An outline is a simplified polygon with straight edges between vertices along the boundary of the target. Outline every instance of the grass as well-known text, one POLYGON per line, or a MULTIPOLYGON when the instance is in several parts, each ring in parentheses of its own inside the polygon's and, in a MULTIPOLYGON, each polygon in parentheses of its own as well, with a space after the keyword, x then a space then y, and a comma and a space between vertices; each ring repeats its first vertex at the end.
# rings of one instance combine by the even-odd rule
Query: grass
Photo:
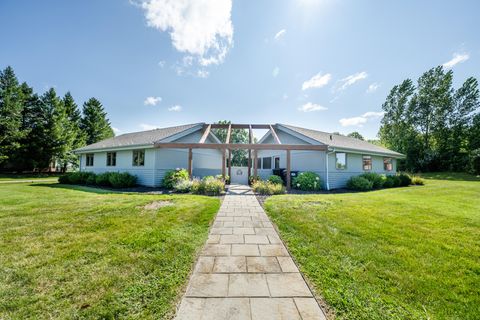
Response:
POLYGON ((293 195, 275 196, 268 199, 265 204, 268 213, 278 227, 282 236, 301 269, 334 312, 338 319, 478 319, 480 306, 480 178, 450 173, 445 175, 437 174, 426 175, 426 185, 422 186, 382 190, 364 193, 313 195, 297 196, 293 195))
POLYGON ((219 207, 219 199, 187 195, 172 196, 162 195, 121 194, 84 187, 73 187, 47 183, 43 184, 16 184, 0 185, 0 319, 112 319, 117 318, 162 319, 170 317, 187 281, 197 253, 207 237, 209 225, 219 207), (155 210, 145 210, 144 206, 154 201, 169 201, 168 205, 155 210))

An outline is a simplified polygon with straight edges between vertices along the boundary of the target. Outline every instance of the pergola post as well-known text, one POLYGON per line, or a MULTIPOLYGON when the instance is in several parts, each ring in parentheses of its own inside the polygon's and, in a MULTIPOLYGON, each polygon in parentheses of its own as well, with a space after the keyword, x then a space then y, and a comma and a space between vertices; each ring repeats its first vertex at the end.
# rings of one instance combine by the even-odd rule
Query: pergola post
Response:
POLYGON ((228 175, 230 178, 231 180, 231 155, 232 153, 230 148, 228 151, 228 175))
POLYGON ((225 179, 226 171, 226 151, 224 148, 222 151, 222 175, 223 179, 225 179))
POLYGON ((286 152, 286 167, 287 165, 286 171, 287 169, 286 178, 286 186, 287 190, 290 190, 291 188, 291 159, 290 150, 287 149, 286 152))
POLYGON ((253 165, 254 169, 254 177, 256 178, 258 174, 257 170, 258 164, 257 155, 258 155, 256 150, 254 150, 254 158, 253 162, 254 161, 253 165))
POLYGON ((251 149, 249 149, 248 152, 248 178, 250 178, 251 174, 252 161, 251 156, 251 149))
POLYGON ((188 170, 189 178, 192 178, 192 168, 193 168, 192 164, 193 160, 192 148, 189 148, 188 153, 188 170))

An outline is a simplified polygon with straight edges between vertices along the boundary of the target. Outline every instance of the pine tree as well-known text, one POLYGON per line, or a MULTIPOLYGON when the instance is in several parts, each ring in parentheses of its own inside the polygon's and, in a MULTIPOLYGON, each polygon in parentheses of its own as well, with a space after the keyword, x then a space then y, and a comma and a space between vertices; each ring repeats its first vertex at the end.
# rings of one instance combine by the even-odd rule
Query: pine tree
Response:
POLYGON ((67 92, 62 100, 66 115, 66 124, 67 128, 66 133, 68 135, 67 144, 68 142, 68 147, 65 153, 62 158, 62 170, 66 171, 68 165, 70 164, 74 166, 78 166, 78 157, 72 151, 84 145, 85 145, 85 136, 81 128, 81 114, 70 92, 67 92))
POLYGON ((110 123, 106 113, 103 108, 102 104, 98 100, 94 98, 90 98, 83 106, 83 117, 81 123, 81 127, 86 137, 86 144, 91 144, 114 136, 114 133, 110 125, 110 123))
POLYGON ((6 69, 0 72, 0 164, 7 162, 10 159, 14 158, 15 153, 21 146, 20 141, 26 134, 21 130, 23 105, 22 100, 22 92, 15 74, 11 67, 7 67, 6 69))

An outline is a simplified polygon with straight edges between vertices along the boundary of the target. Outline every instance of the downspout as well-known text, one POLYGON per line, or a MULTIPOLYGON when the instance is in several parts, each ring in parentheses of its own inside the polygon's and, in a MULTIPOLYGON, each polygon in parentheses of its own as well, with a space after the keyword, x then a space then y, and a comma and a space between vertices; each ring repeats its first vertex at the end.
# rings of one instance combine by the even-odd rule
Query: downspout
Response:
POLYGON ((335 152, 335 149, 333 149, 329 152, 326 152, 326 184, 326 188, 328 192, 330 190, 329 179, 329 168, 328 161, 329 155, 335 152))

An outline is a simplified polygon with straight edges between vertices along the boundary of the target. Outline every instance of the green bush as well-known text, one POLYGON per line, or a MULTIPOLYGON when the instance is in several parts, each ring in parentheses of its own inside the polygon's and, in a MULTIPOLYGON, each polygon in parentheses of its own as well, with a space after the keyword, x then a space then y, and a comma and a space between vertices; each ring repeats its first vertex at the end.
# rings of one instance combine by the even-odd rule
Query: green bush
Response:
POLYGON ((417 176, 413 176, 411 179, 411 184, 414 185, 424 185, 424 180, 421 178, 417 176))
POLYGON ((170 170, 166 172, 162 182, 162 186, 167 189, 173 189, 174 186, 180 181, 185 180, 189 180, 189 175, 187 170, 183 169, 177 169, 173 170, 170 170))
POLYGON ((193 182, 189 180, 181 180, 177 182, 177 183, 174 187, 175 192, 182 193, 187 193, 191 191, 192 186, 193 182))
POLYGON ((197 179, 193 179, 195 180, 192 180, 191 188, 191 192, 195 194, 204 194, 205 192, 205 185, 202 180, 197 179))
POLYGON ((65 184, 70 184, 70 180, 69 178, 72 173, 68 173, 66 174, 65 174, 59 177, 58 181, 60 182, 58 183, 65 184))
POLYGON ((206 195, 216 196, 221 194, 225 189, 225 184, 223 180, 212 178, 201 181, 205 184, 204 191, 206 195))
POLYGON ((347 183, 347 188, 353 190, 361 191, 365 191, 372 190, 373 188, 373 182, 363 177, 359 176, 354 176, 349 179, 347 183))
POLYGON ((85 184, 90 185, 96 185, 96 174, 93 173, 86 176, 85 184))
POLYGON ((384 183, 384 188, 392 188, 400 186, 400 179, 398 176, 394 175, 387 175, 386 179, 384 183))
POLYGON ((249 178, 249 184, 252 185, 256 182, 259 181, 261 181, 262 180, 260 176, 256 175, 258 176, 251 175, 249 178))
POLYGON ((264 195, 269 195, 284 194, 285 192, 285 188, 282 183, 273 183, 269 181, 256 181, 252 186, 253 191, 259 194, 264 195))
POLYGON ((111 172, 104 172, 106 173, 99 174, 96 176, 96 180, 95 183, 100 186, 111 186, 110 182, 110 178, 111 172))
POLYGON ((401 173, 397 175, 397 176, 399 180, 399 186, 408 186, 412 183, 412 179, 411 178, 408 174, 402 173, 401 173))
POLYGON ((271 175, 268 179, 268 181, 274 184, 282 184, 283 186, 283 181, 281 177, 277 175, 271 175))
POLYGON ((378 174, 378 173, 369 172, 361 175, 359 176, 368 180, 373 183, 373 189, 378 189, 382 188, 386 179, 387 178, 383 175, 378 174))
POLYGON ((126 172, 122 173, 112 172, 109 176, 109 181, 112 187, 115 188, 123 188, 134 187, 136 184, 136 176, 134 176, 126 172))
POLYGON ((320 190, 322 187, 322 182, 320 178, 316 173, 312 172, 301 172, 298 176, 293 179, 293 187, 300 190, 307 191, 313 191, 320 190))

